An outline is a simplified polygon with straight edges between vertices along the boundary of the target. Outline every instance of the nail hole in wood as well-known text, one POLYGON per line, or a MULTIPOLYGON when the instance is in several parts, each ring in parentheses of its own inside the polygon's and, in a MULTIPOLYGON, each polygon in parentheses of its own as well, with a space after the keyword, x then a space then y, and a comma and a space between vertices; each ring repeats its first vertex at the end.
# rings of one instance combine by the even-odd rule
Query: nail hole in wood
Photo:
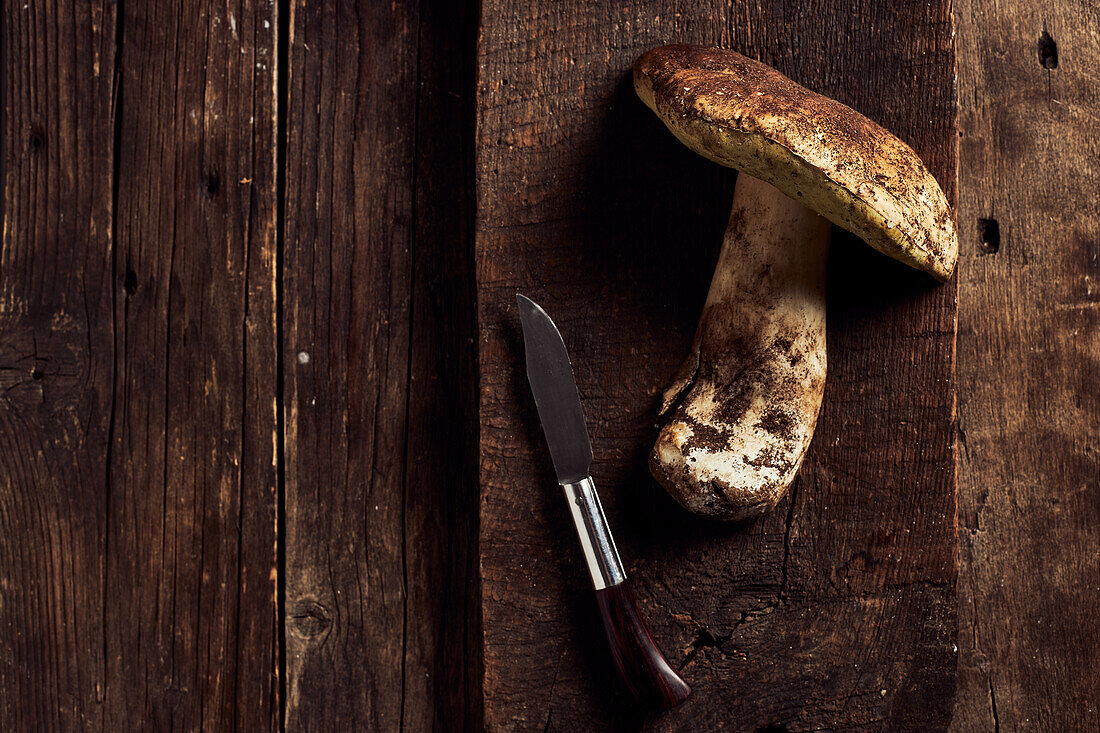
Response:
POLYGON ((43 378, 43 372, 39 368, 35 367, 31 371, 31 379, 37 381, 43 378))
POLYGON ((137 285, 137 277, 135 272, 128 267, 123 280, 123 290, 126 295, 131 295, 136 291, 137 285))
POLYGON ((998 253, 1001 245, 1000 237, 999 224, 996 219, 988 218, 982 218, 978 220, 978 227, 980 246, 983 254, 994 254, 998 253))
POLYGON ((204 182, 204 186, 207 196, 213 198, 219 192, 220 186, 220 180, 217 173, 210 173, 205 176, 204 182))
POLYGON ((35 152, 39 151, 44 145, 45 141, 43 136, 39 131, 35 130, 31 132, 29 139, 29 146, 32 151, 35 152))
POLYGON ((1058 50, 1057 44, 1048 31, 1043 30, 1037 42, 1037 48, 1039 60, 1043 67, 1050 70, 1056 69, 1059 65, 1058 50))

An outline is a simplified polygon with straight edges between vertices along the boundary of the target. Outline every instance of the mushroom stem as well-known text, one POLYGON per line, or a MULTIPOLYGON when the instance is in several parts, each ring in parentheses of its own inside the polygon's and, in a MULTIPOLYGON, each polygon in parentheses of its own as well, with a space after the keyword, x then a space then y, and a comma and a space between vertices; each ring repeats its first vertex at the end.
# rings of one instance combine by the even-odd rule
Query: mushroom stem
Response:
POLYGON ((795 477, 810 443, 822 398, 826 374, 825 283, 829 238, 829 222, 759 179, 741 173, 736 184, 730 220, 690 355, 664 396, 662 411, 668 418, 650 457, 651 470, 672 496, 692 512, 733 521, 763 514, 780 500, 795 477))

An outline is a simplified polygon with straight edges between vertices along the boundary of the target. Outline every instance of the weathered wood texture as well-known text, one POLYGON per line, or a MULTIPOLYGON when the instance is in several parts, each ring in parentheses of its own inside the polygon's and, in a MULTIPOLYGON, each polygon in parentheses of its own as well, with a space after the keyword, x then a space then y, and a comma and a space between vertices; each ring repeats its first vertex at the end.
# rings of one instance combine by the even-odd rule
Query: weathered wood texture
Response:
POLYGON ((1100 524, 1100 207, 1100 146, 1096 134, 1100 116, 1100 12, 1094 2, 958 1, 961 141, 959 363, 960 686, 954 731, 1100 730, 1100 558, 1097 535, 1100 524))
POLYGON ((268 728, 276 720, 275 553, 274 357, 275 353, 275 134, 274 36, 271 10, 210 3, 23 3, 4 4, 3 251, 0 260, 2 402, 0 406, 4 527, 0 535, 3 659, 0 675, 0 718, 8 730, 121 730, 141 723, 160 729, 268 728))
MULTIPOLYGON (((285 389, 288 727, 480 728, 478 567, 485 567, 486 721, 491 728, 623 729, 639 722, 621 691, 604 691, 612 667, 524 382, 511 294, 522 288, 552 310, 573 349, 600 459, 596 475, 653 630, 696 688, 696 698, 652 728, 860 726, 898 729, 945 722, 952 690, 951 286, 938 288, 839 236, 831 285, 829 389, 814 451, 792 498, 764 522, 733 528, 685 518, 644 473, 655 395, 687 346, 722 233, 733 177, 684 151, 634 99, 625 74, 642 49, 676 40, 731 45, 852 104, 910 140, 953 189, 951 50, 945 3, 891 10, 876 3, 678 7, 668 3, 483 4, 480 40, 471 4, 295 4, 280 18, 272 4, 4 2, 0 39, 0 718, 6 730, 277 728, 275 579, 277 358, 275 319, 277 73, 286 73, 285 389), (476 553, 474 307, 469 172, 477 143, 484 530, 476 553)), ((1097 517, 1098 247, 1096 141, 1099 16, 1089 3, 958 2, 962 144, 960 358, 961 672, 956 731, 1097 728, 1097 517)))
POLYGON ((107 504, 106 694, 114 698, 105 715, 105 727, 115 731, 142 720, 159 729, 265 727, 276 717, 275 580, 275 385, 276 108, 274 9, 268 4, 195 2, 121 4, 116 96, 117 162, 114 257, 114 395, 107 504))
POLYGON ((597 457, 594 475, 653 631, 696 692, 684 706, 644 724, 659 730, 866 728, 921 730, 946 726, 952 710, 956 659, 954 405, 955 285, 938 286, 843 235, 835 235, 830 277, 829 384, 812 452, 791 495, 771 516, 750 525, 730 526, 689 518, 662 494, 645 470, 657 394, 687 350, 728 214, 733 176, 686 151, 634 97, 628 71, 643 49, 674 41, 725 45, 773 65, 796 80, 854 106, 912 143, 954 198, 956 166, 954 59, 949 3, 710 3, 690 5, 656 2, 538 4, 488 0, 482 3, 479 55, 476 247, 480 330, 481 442, 481 553, 485 721, 489 729, 619 730, 644 722, 617 687, 573 531, 551 468, 524 376, 514 296, 517 289, 539 301, 557 321, 572 353, 597 457))
POLYGON ((22 0, 5 2, 0 19, 2 122, 0 126, 3 236, 0 254, 0 717, 6 728, 70 730, 102 727, 106 683, 104 622, 108 452, 113 397, 112 214, 113 82, 116 6, 87 3, 78 16, 70 2, 30 6, 22 0))
POLYGON ((469 207, 473 18, 467 3, 293 3, 290 10, 283 363, 285 372, 287 729, 296 730, 411 730, 476 728, 479 713, 476 632, 476 474, 475 317, 469 207))

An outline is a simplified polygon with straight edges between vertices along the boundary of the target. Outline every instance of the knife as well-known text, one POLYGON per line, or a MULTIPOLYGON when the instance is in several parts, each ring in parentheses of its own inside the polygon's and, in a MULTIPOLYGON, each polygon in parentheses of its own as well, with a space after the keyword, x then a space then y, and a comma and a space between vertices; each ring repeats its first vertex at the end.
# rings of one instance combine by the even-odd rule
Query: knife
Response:
POLYGON ((558 329, 543 309, 527 297, 517 294, 524 338, 528 378, 559 483, 565 494, 593 583, 603 623, 617 671, 631 693, 639 702, 664 708, 676 707, 690 695, 691 689, 668 662, 656 644, 638 608, 601 506, 590 471, 593 455, 580 399, 566 348, 558 329))

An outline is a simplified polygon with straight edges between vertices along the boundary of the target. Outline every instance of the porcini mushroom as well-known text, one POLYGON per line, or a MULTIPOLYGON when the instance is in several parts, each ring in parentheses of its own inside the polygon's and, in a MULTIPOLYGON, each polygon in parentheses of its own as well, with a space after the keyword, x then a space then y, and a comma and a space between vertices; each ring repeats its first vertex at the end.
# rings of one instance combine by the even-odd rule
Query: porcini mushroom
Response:
POLYGON ((650 457, 650 470, 671 495, 693 513, 736 521, 765 513, 780 500, 795 477, 811 441, 823 394, 826 373, 825 282, 830 222, 856 234, 875 249, 944 281, 951 276, 957 257, 957 235, 945 194, 915 152, 897 137, 845 105, 805 89, 769 67, 728 50, 673 45, 648 51, 634 65, 634 85, 639 96, 686 146, 714 162, 739 170, 730 219, 691 352, 662 398, 661 414, 666 418, 650 457))

